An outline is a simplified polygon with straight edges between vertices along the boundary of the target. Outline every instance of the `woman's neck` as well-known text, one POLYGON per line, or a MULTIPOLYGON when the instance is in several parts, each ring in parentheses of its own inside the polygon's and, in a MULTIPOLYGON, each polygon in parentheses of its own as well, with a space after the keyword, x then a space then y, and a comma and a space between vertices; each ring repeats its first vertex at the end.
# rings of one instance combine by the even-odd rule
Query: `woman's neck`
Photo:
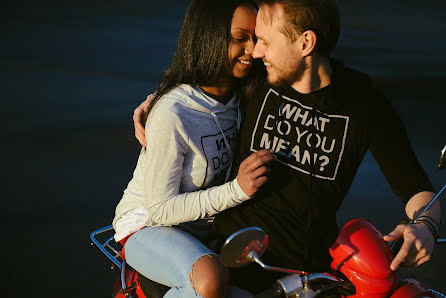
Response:
POLYGON ((222 84, 218 86, 200 86, 200 87, 207 95, 224 104, 226 104, 231 100, 235 86, 235 82, 231 82, 231 83, 222 84))

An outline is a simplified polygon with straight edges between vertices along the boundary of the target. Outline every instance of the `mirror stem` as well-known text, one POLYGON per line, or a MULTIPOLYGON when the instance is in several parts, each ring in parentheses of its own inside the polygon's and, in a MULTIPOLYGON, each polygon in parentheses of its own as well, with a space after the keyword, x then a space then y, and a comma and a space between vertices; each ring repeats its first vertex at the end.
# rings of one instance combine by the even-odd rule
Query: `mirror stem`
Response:
POLYGON ((442 189, 437 193, 422 211, 413 221, 413 223, 416 223, 419 218, 426 212, 435 201, 446 188, 446 185, 444 185, 442 189))
POLYGON ((281 272, 294 274, 305 275, 305 276, 309 274, 308 273, 304 271, 295 270, 269 266, 263 263, 259 257, 256 251, 252 250, 252 251, 248 253, 247 258, 248 260, 253 261, 257 263, 263 268, 266 270, 271 271, 281 272))

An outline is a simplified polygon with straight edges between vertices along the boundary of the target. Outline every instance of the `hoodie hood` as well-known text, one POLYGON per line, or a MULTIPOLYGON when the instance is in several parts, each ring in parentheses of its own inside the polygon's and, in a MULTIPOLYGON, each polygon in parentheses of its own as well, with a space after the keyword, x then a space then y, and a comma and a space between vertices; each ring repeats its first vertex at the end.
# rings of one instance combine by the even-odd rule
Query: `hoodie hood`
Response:
POLYGON ((237 110, 237 132, 240 128, 241 124, 241 113, 239 107, 239 98, 235 91, 230 101, 226 105, 220 102, 207 95, 201 88, 185 84, 182 84, 165 95, 166 99, 168 98, 190 109, 211 115, 219 130, 224 139, 225 145, 229 148, 232 156, 233 151, 229 143, 219 120, 224 120, 225 112, 232 110, 237 110))
POLYGON ((235 92, 229 101, 226 105, 220 102, 205 94, 205 93, 201 88, 188 85, 182 84, 170 92, 168 96, 173 95, 176 101, 181 104, 189 108, 197 111, 204 112, 209 114, 214 113, 219 113, 224 112, 231 109, 238 109, 239 103, 238 97, 235 92))
POLYGON ((208 96, 201 88, 188 85, 182 84, 169 93, 168 97, 173 96, 177 102, 190 109, 209 114, 212 116, 224 140, 225 144, 230 150, 233 153, 232 149, 223 130, 217 115, 233 109, 237 109, 237 130, 239 130, 241 125, 241 113, 239 107, 239 99, 235 91, 231 99, 226 105, 208 96))

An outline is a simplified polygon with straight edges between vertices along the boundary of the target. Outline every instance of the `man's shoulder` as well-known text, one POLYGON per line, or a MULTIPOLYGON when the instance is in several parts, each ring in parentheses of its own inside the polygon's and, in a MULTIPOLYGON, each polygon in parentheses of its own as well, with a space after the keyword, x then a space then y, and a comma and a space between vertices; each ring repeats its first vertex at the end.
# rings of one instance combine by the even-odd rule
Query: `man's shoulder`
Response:
POLYGON ((373 88, 373 83, 371 79, 368 75, 363 72, 346 66, 342 63, 338 61, 334 60, 331 63, 333 70, 333 77, 332 79, 335 84, 340 85, 341 88, 349 90, 356 90, 360 89, 373 88))
POLYGON ((370 76, 361 71, 345 66, 341 63, 335 61, 333 69, 333 85, 335 90, 334 94, 346 103, 362 106, 364 109, 381 106, 388 106, 388 99, 375 85, 370 76))

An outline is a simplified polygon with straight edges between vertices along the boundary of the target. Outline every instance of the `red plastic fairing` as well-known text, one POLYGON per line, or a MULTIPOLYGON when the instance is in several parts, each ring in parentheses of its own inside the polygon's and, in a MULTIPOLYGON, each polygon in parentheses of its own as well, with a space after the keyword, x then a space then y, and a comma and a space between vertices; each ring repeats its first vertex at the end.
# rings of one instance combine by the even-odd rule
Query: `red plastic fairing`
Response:
POLYGON ((136 289, 136 293, 138 298, 146 298, 146 296, 144 292, 142 290, 140 283, 138 279, 138 275, 137 275, 135 270, 135 275, 136 289))
POLYGON ((409 298, 428 297, 436 297, 432 293, 426 290, 418 281, 412 279, 408 279, 403 281, 398 289, 391 297, 392 298, 406 298, 411 297, 409 298))
POLYGON ((369 222, 363 219, 354 219, 346 224, 343 228, 337 239, 329 250, 333 260, 331 265, 332 269, 341 271, 353 284, 356 289, 356 293, 353 297, 389 297, 397 287, 397 278, 395 273, 390 269, 390 265, 393 258, 387 243, 382 239, 382 234, 369 222))
POLYGON ((121 283, 121 279, 118 279, 115 283, 113 287, 113 297, 116 298, 130 298, 128 297, 137 298, 146 298, 146 296, 143 292, 141 288, 140 284, 138 280, 138 276, 135 270, 130 268, 126 271, 126 288, 130 290, 127 292, 131 295, 130 296, 126 296, 122 291, 121 283))

